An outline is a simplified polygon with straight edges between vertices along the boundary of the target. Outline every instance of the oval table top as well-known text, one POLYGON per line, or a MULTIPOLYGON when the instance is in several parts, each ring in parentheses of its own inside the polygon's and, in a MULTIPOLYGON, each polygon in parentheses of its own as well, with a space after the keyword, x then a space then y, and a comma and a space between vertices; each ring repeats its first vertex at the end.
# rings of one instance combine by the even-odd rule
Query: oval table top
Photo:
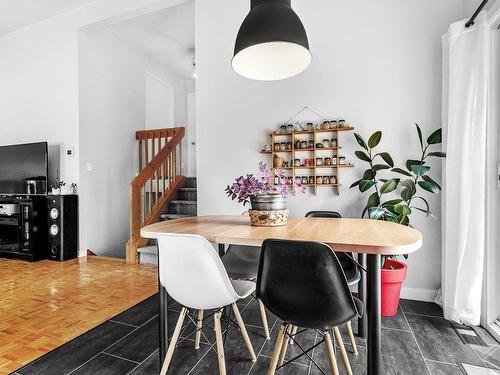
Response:
POLYGON ((141 236, 145 238, 155 238, 160 233, 194 234, 202 236, 212 243, 242 245, 261 246, 263 241, 268 238, 324 242, 330 245, 336 251, 345 251, 381 255, 394 255, 409 254, 418 250, 422 245, 422 234, 414 228, 398 224, 376 220, 343 218, 289 218, 287 226, 273 227, 264 227, 250 226, 249 216, 231 215, 215 215, 213 216, 199 216, 161 222, 149 225, 141 229, 141 236))

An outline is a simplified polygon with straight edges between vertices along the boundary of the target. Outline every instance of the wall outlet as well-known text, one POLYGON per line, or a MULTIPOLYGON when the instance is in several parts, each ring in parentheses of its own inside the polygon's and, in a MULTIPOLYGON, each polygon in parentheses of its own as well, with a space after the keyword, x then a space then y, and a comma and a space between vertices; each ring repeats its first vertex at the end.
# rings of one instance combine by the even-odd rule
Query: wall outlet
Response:
POLYGON ((74 155, 74 148, 67 148, 66 151, 66 153, 65 153, 67 157, 73 157, 74 155))
POLYGON ((93 163, 89 162, 87 162, 86 165, 86 170, 90 172, 93 171, 93 163))

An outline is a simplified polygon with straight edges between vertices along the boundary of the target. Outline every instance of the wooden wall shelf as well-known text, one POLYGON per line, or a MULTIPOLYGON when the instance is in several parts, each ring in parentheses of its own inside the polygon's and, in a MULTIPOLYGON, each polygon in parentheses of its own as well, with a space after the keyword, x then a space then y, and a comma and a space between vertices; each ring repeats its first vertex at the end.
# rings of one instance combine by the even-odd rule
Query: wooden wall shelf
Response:
POLYGON ((339 172, 343 168, 351 168, 355 165, 343 164, 338 164, 338 153, 342 148, 340 145, 339 133, 355 130, 353 127, 342 127, 344 128, 323 129, 319 129, 303 131, 295 131, 284 133, 275 132, 270 134, 271 140, 272 151, 261 151, 261 154, 267 154, 272 156, 271 164, 273 165, 273 169, 281 169, 291 174, 291 178, 306 177, 314 176, 314 181, 317 181, 318 176, 323 177, 327 172, 329 176, 336 176, 336 184, 325 184, 302 184, 308 188, 314 188, 316 193, 318 187, 327 187, 334 188, 339 196, 341 187, 339 172), (317 157, 324 158, 328 157, 332 158, 337 156, 337 164, 316 166, 294 166, 294 159, 302 159, 307 158, 316 160, 317 157), (313 141, 315 145, 323 142, 323 137, 337 140, 337 146, 335 147, 294 148, 296 140, 305 141, 313 141), (274 168, 274 159, 275 154, 292 164, 290 167, 278 168, 274 168), (291 143, 291 149, 285 150, 274 150, 275 144, 283 142, 291 143))

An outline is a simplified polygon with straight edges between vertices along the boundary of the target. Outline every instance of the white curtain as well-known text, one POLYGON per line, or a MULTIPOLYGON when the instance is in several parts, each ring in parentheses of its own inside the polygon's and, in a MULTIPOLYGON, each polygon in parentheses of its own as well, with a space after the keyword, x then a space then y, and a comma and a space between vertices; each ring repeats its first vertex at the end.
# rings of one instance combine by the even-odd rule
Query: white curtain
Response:
POLYGON ((443 207, 443 250, 442 301, 445 318, 464 324, 479 325, 480 321, 485 245, 485 208, 486 172, 486 139, 488 115, 488 96, 490 81, 490 42, 491 34, 485 11, 476 20, 475 25, 467 29, 463 21, 451 25, 448 34, 443 37, 444 57, 444 101, 444 127, 447 156, 445 161, 443 207))

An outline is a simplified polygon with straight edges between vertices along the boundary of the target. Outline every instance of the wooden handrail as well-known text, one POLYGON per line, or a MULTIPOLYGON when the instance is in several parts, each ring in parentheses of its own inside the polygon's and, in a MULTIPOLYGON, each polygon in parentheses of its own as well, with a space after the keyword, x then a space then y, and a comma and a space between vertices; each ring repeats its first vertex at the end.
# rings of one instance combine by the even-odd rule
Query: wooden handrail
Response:
POLYGON ((164 207, 170 200, 174 199, 178 189, 185 179, 180 174, 181 156, 181 143, 186 130, 182 127, 168 129, 156 129, 136 132, 136 137, 139 142, 139 158, 140 172, 132 181, 130 187, 130 238, 127 244, 127 263, 137 263, 137 249, 148 241, 140 237, 140 229, 144 226, 157 221, 164 207), (151 146, 151 153, 148 151, 151 146))

